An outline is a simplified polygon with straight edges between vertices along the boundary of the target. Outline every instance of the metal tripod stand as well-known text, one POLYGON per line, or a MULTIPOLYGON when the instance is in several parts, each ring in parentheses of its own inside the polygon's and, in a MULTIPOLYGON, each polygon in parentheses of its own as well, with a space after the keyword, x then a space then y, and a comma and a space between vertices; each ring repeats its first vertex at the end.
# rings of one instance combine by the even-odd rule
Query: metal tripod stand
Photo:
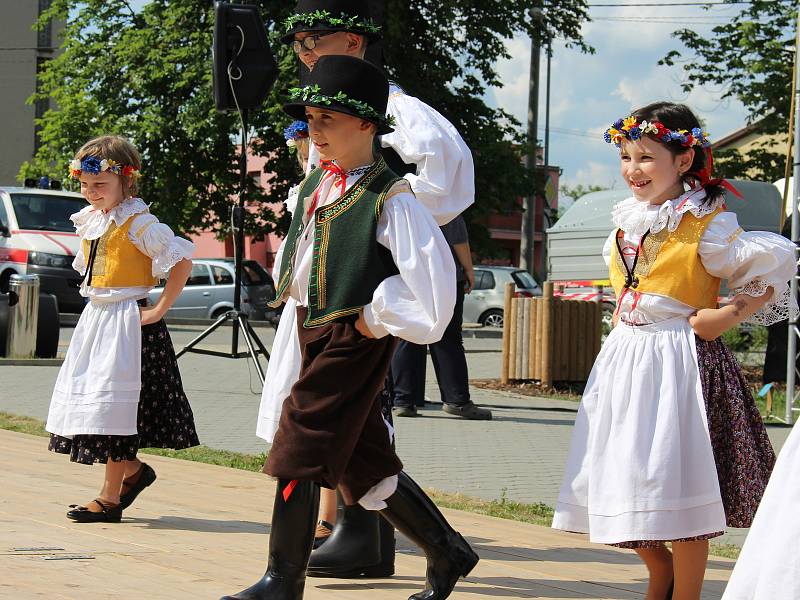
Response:
POLYGON ((241 291, 244 239, 244 207, 247 171, 247 109, 240 109, 242 141, 240 163, 240 193, 237 205, 232 208, 233 233, 235 242, 234 308, 222 315, 210 326, 178 352, 176 356, 180 357, 187 352, 237 359, 251 357, 263 385, 265 376, 258 358, 258 354, 263 354, 269 362, 270 355, 249 321, 248 314, 241 312, 241 291), (232 321, 232 343, 230 352, 225 352, 196 348, 196 345, 228 321, 232 321), (240 329, 248 351, 240 353, 238 346, 240 329))

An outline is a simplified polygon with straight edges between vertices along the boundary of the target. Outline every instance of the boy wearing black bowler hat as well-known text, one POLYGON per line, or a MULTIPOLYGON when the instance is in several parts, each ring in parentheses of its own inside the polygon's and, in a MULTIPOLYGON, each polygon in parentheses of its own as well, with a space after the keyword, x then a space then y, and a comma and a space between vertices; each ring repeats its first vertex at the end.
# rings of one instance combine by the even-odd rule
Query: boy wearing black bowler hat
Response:
POLYGON ((377 399, 389 366, 396 336, 423 344, 439 339, 451 316, 455 300, 454 263, 445 240, 431 214, 417 202, 408 185, 373 153, 374 136, 392 132, 392 121, 385 115, 390 84, 382 72, 367 62, 349 56, 324 56, 318 60, 306 86, 291 90, 292 101, 283 108, 292 117, 308 121, 310 137, 323 162, 302 183, 291 226, 276 259, 279 265, 275 304, 294 298, 302 357, 302 369, 286 400, 264 472, 279 479, 271 526, 269 561, 264 577, 248 589, 224 600, 301 600, 306 568, 313 541, 320 486, 339 489, 346 503, 380 511, 385 518, 424 550, 428 563, 425 591, 412 595, 410 600, 442 600, 450 595, 458 579, 472 570, 479 559, 462 537, 452 529, 430 499, 402 469, 377 399))

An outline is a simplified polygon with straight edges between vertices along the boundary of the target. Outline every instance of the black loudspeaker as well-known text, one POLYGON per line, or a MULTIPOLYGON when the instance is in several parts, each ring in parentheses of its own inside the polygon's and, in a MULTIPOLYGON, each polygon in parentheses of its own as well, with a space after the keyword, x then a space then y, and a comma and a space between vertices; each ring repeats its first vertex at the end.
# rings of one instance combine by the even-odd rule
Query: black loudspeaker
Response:
POLYGON ((223 2, 216 2, 214 7, 215 13, 215 23, 212 54, 213 66, 212 70, 214 99, 216 110, 223 111, 249 109, 256 108, 263 102, 278 76, 278 67, 269 44, 265 27, 257 7, 252 5, 230 4, 223 2))
MULTIPOLYGON (((384 55, 384 45, 383 38, 381 37, 368 45, 364 59, 383 69, 385 68, 384 55)), ((371 18, 377 24, 385 28, 385 0, 369 0, 368 4, 371 18)))
POLYGON ((55 358, 57 355, 60 330, 60 319, 58 309, 58 304, 56 296, 51 294, 41 293, 39 297, 37 330, 36 355, 39 358, 55 358))

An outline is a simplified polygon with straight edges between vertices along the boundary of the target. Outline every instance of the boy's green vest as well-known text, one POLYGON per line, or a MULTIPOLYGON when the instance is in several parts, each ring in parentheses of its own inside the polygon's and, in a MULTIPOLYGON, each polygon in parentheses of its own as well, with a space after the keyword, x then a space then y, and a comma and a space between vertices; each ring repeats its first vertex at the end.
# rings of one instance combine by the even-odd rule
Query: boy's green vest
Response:
MULTIPOLYGON (((312 267, 308 284, 308 315, 304 323, 307 328, 317 327, 344 316, 354 314, 372 301, 374 291, 383 280, 399 272, 388 249, 376 242, 376 231, 387 193, 400 178, 389 168, 381 157, 368 171, 337 200, 331 204, 316 208, 315 215, 312 267)), ((300 185, 298 202, 285 243, 276 290, 276 298, 270 305, 274 307, 279 306, 292 280, 297 242, 306 227, 304 200, 315 192, 325 172, 322 168, 315 168, 300 185)))

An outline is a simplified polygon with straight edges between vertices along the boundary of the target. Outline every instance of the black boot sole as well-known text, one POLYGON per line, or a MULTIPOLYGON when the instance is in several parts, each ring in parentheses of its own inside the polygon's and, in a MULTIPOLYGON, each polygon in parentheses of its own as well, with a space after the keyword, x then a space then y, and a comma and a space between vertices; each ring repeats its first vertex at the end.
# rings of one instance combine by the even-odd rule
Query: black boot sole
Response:
POLYGON ((367 578, 380 578, 391 577, 394 573, 394 567, 388 567, 380 563, 379 564, 363 567, 355 567, 348 569, 337 570, 321 569, 314 569, 308 568, 306 572, 307 577, 316 578, 331 578, 344 579, 367 578))

